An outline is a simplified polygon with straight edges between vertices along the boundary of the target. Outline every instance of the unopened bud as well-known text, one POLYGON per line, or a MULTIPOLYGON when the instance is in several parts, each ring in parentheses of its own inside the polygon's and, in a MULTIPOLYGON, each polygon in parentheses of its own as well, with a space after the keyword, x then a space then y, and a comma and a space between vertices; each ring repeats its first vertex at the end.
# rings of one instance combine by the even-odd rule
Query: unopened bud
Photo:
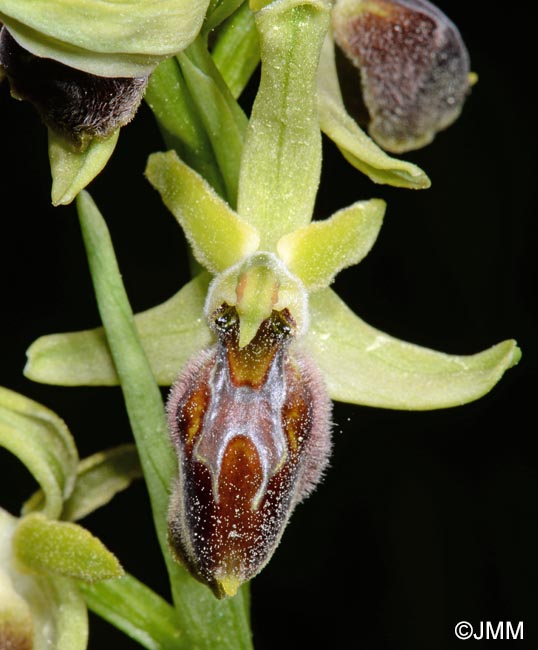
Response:
POLYGON ((179 477, 169 512, 169 538, 174 553, 198 579, 210 586, 218 598, 234 595, 240 585, 259 572, 274 552, 293 509, 317 484, 327 463, 330 450, 330 402, 318 372, 304 356, 290 351, 295 325, 288 311, 274 311, 262 323, 253 339, 241 348, 239 344, 239 317, 235 308, 224 304, 214 315, 214 326, 218 336, 218 343, 190 363, 172 389, 167 408, 170 432, 179 459, 179 477))
POLYGON ((382 147, 392 152, 399 153, 419 148, 431 142, 437 132, 447 127, 457 119, 474 78, 470 71, 469 55, 457 28, 439 9, 426 0, 337 0, 332 15, 335 42, 360 72, 362 100, 369 115, 368 132, 382 147))
POLYGON ((37 110, 46 125, 73 144, 76 149, 84 150, 93 138, 106 138, 133 118, 142 99, 148 81, 148 77, 122 78, 101 77, 69 67, 51 59, 38 57, 21 47, 3 25, 0 30, 0 68, 9 79, 12 96, 31 102, 37 110))

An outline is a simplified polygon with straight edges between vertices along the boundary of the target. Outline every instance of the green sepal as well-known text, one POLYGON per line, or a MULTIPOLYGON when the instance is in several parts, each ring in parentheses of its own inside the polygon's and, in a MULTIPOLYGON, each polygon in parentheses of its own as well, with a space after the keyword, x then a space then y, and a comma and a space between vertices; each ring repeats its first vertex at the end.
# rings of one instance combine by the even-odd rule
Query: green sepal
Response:
POLYGON ((212 56, 216 65, 235 99, 240 96, 258 65, 260 60, 259 40, 253 14, 249 7, 248 2, 244 2, 237 12, 233 15, 219 28, 212 50, 212 56))
POLYGON ((396 339, 371 327, 354 314, 332 290, 326 289, 310 296, 311 322, 304 342, 324 376, 330 397, 334 400, 388 409, 425 410, 458 406, 477 399, 491 390, 506 370, 517 364, 521 355, 514 340, 507 340, 477 354, 462 356, 445 354, 396 339))
POLYGON ((313 222, 282 237, 277 246, 278 254, 290 272, 301 280, 307 291, 314 291, 327 287, 341 270, 362 260, 374 244, 382 224, 386 203, 376 198, 369 201, 361 201, 339 211, 326 220, 313 222))
MULTIPOLYGON (((119 492, 129 487, 132 481, 142 476, 138 455, 135 446, 131 444, 126 444, 103 451, 98 452, 84 459, 79 463, 75 488, 70 496, 64 504, 61 519, 69 521, 76 521, 83 518, 95 510, 105 505, 119 492)), ((23 515, 40 509, 44 494, 40 489, 24 504, 22 511, 23 515)))
POLYGON ((49 128, 48 133, 48 141, 49 159, 52 177, 52 184, 51 197, 53 205, 66 205, 72 202, 78 193, 83 189, 102 171, 112 154, 117 143, 120 130, 116 130, 112 135, 105 139, 94 138, 84 151, 77 151, 62 137, 49 128))
POLYGON ((203 178, 182 162, 174 151, 165 153, 154 153, 149 158, 145 173, 150 182, 160 193, 165 204, 174 215, 182 227, 193 250, 195 258, 206 268, 213 273, 219 273, 232 266, 258 249, 259 236, 253 228, 239 219, 237 215, 216 193, 203 178))
POLYGON ((360 128, 347 112, 343 102, 339 86, 334 57, 334 46, 331 36, 327 35, 322 50, 317 81, 319 121, 321 129, 338 147, 348 162, 370 178, 373 182, 414 189, 427 189, 431 184, 429 178, 418 166, 389 156, 360 128))
POLYGON ((20 520, 13 537, 13 546, 16 559, 24 571, 41 575, 58 575, 92 582, 122 576, 123 570, 117 558, 105 547, 101 541, 84 528, 77 524, 52 520, 39 513, 31 513, 20 520))
POLYGON ((10 390, 0 387, 0 446, 4 447, 19 458, 42 488, 45 498, 42 504, 42 511, 51 517, 60 517, 63 505, 63 501, 69 497, 74 488, 78 456, 73 439, 64 422, 49 409, 10 390))
POLYGON ((200 30, 208 4, 207 0, 193 2, 189 0, 160 0, 154 3, 142 0, 48 0, 0 0, 0 19, 19 43, 35 55, 53 59, 67 65, 99 76, 118 77, 130 77, 147 75, 160 61, 172 56, 184 48, 193 40, 200 30))
MULTIPOLYGON (((201 273, 167 301, 134 317, 137 331, 157 382, 162 385, 170 385, 192 355, 211 344, 212 336, 204 316, 204 305, 210 278, 209 273, 201 273)), ((28 360, 24 370, 25 376, 37 382, 69 386, 87 385, 92 386, 117 385, 119 380, 102 327, 90 330, 48 335, 38 338, 27 351, 28 360)))
POLYGON ((244 149, 239 185, 238 214, 260 232, 262 250, 274 251, 278 240, 285 234, 307 224, 311 219, 319 183, 321 164, 321 136, 318 125, 316 101, 316 74, 320 48, 328 26, 328 7, 322 2, 302 2, 298 0, 285 0, 270 4, 258 12, 255 17, 259 33, 262 64, 261 80, 250 118, 244 149))

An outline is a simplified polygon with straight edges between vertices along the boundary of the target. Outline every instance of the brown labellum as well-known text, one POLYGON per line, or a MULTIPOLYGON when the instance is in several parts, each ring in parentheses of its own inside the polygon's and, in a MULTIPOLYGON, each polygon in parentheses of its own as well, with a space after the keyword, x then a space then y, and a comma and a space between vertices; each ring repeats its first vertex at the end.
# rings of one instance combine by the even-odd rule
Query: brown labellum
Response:
POLYGON ((31 102, 38 111, 46 125, 69 141, 76 149, 84 150, 93 138, 106 138, 133 118, 143 97, 148 81, 148 77, 132 78, 114 78, 100 77, 72 68, 50 59, 37 57, 20 46, 3 25, 0 29, 0 69, 10 82, 11 93, 15 98, 31 102))
POLYGON ((431 142, 437 132, 449 126, 459 115, 471 84, 469 56, 458 29, 437 7, 426 0, 337 0, 332 15, 335 41, 354 66, 359 69, 363 101, 369 117, 368 129, 371 136, 385 149, 397 153, 419 148, 431 142))
POLYGON ((259 572, 272 555, 294 506, 309 494, 321 477, 330 453, 330 403, 318 372, 302 354, 290 352, 294 323, 288 311, 274 311, 261 325, 254 339, 246 347, 239 348, 239 319, 235 308, 223 305, 216 313, 214 322, 218 337, 217 344, 190 362, 172 389, 167 408, 170 432, 179 459, 179 476, 169 511, 169 538, 173 551, 197 578, 211 587, 218 598, 233 595, 241 584, 259 572))

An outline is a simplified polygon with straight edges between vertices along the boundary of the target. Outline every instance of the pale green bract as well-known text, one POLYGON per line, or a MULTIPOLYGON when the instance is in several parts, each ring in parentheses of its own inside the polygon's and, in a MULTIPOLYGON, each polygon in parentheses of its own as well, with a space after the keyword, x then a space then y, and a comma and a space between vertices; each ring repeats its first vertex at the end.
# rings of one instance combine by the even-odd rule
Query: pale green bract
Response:
POLYGON ((38 56, 50 58, 69 66, 95 75, 113 77, 134 77, 148 75, 159 62, 174 55, 186 47, 199 33, 209 2, 202 0, 86 0, 0 0, 0 22, 4 23, 14 38, 26 49, 38 56))

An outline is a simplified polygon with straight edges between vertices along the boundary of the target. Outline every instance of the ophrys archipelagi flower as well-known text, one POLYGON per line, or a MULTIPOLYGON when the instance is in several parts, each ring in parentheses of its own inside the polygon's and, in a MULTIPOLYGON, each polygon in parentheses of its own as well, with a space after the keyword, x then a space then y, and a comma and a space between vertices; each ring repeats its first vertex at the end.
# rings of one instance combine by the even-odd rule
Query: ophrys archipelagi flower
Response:
MULTIPOLYGON (((447 355, 397 340, 365 324, 328 288, 338 271, 359 261, 370 251, 381 226, 386 204, 381 200, 360 201, 322 221, 312 221, 321 165, 321 143, 318 107, 318 60, 327 33, 330 7, 324 2, 288 0, 256 8, 263 74, 246 133, 235 210, 173 152, 151 155, 146 174, 184 229, 196 259, 206 270, 165 303, 134 318, 156 379, 163 384, 175 384, 168 407, 171 438, 177 456, 178 477, 170 509, 170 538, 176 555, 219 596, 232 595, 241 583, 259 571, 269 558, 296 503, 310 491, 324 469, 329 447, 329 411, 324 391, 333 399, 387 408, 418 409, 442 408, 472 401, 487 392, 520 356, 514 341, 506 341, 474 356, 447 355)), ((115 384, 118 380, 102 331, 92 331, 43 337, 30 347, 26 375, 37 380, 63 384, 115 384)), ((78 201, 81 212, 97 210, 86 193, 78 201)))

